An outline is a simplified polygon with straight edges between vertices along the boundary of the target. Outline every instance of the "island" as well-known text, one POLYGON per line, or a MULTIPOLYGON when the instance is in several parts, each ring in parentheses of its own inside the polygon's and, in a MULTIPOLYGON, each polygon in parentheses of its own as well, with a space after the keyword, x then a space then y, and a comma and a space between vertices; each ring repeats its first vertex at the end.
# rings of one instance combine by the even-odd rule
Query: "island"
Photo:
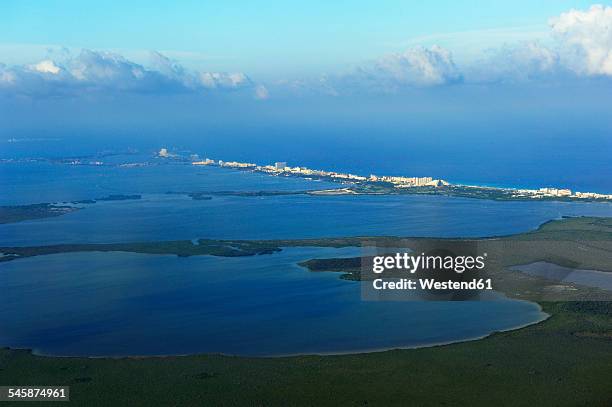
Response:
POLYGON ((86 199, 69 202, 40 203, 35 204, 0 206, 0 224, 20 222, 22 221, 40 219, 59 216, 74 212, 84 208, 78 205, 88 205, 106 201, 115 201, 136 200, 141 199, 141 195, 137 194, 130 195, 116 194, 106 196, 94 199, 86 199))
MULTIPOLYGON (((547 187, 535 189, 506 188, 472 185, 452 184, 444 179, 435 179, 430 176, 421 177, 362 175, 288 166, 286 162, 277 162, 272 165, 259 165, 252 163, 206 159, 200 161, 195 154, 188 157, 179 154, 171 153, 163 147, 154 157, 156 161, 143 163, 147 165, 164 165, 165 161, 186 165, 213 167, 262 173, 271 176, 298 177, 310 180, 317 180, 340 184, 338 188, 292 190, 218 191, 168 191, 167 194, 183 194, 195 201, 209 201, 215 196, 258 197, 268 197, 290 195, 306 195, 314 197, 325 197, 341 195, 436 195, 502 201, 567 201, 612 203, 612 194, 572 191, 566 188, 557 188, 547 187)), ((39 203, 35 204, 0 206, 0 224, 55 217, 77 211, 87 205, 108 201, 139 200, 143 197, 139 194, 112 194, 104 197, 83 199, 70 202, 39 203)), ((47 161, 61 165, 83 165, 82 158, 69 157, 60 159, 29 158, 16 160, 4 159, 1 162, 30 162, 47 161)), ((131 164, 107 164, 101 161, 88 161, 86 165, 131 167, 131 164)), ((103 152, 94 156, 100 158, 118 153, 103 152)))
POLYGON ((80 209, 72 206, 50 203, 41 203, 37 204, 0 206, 0 224, 11 223, 29 220, 60 216, 80 209))
MULTIPOLYGON (((520 200, 595 201, 612 202, 612 194, 573 191, 567 188, 545 187, 535 189, 521 188, 508 188, 473 185, 452 184, 444 179, 437 179, 431 176, 418 177, 414 176, 380 176, 372 174, 368 176, 355 174, 313 169, 298 166, 294 167, 288 166, 286 162, 277 162, 272 165, 260 165, 253 163, 207 159, 199 161, 192 161, 191 164, 197 166, 213 166, 262 173, 274 176, 288 176, 319 180, 344 184, 350 186, 337 190, 336 194, 333 190, 308 191, 304 193, 316 195, 347 194, 417 194, 442 195, 495 200, 520 200)), ((187 162, 186 158, 179 155, 169 155, 163 148, 156 157, 178 159, 187 162)))

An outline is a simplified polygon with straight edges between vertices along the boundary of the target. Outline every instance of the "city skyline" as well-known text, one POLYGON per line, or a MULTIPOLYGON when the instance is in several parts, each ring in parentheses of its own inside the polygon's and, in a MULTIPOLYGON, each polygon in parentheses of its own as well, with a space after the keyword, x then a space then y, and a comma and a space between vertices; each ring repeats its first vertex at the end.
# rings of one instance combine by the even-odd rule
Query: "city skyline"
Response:
MULTIPOLYGON (((191 154, 189 159, 194 166, 215 166, 254 171, 274 175, 286 175, 302 177, 309 179, 313 177, 320 179, 330 179, 334 181, 345 182, 356 184, 365 183, 389 183, 395 188, 431 187, 436 188, 451 186, 472 189, 510 192, 512 198, 530 198, 539 199, 545 197, 612 200, 612 194, 605 194, 590 192, 573 191, 569 188, 559 187, 541 187, 533 189, 521 187, 511 188, 506 188, 475 185, 453 184, 441 178, 435 179, 430 176, 419 177, 411 176, 394 176, 369 174, 369 176, 335 171, 329 171, 301 166, 290 167, 286 161, 277 161, 272 164, 264 165, 248 162, 216 160, 210 158, 200 159, 199 154, 191 154)), ((167 148, 161 148, 156 156, 165 159, 170 158, 184 160, 187 158, 177 154, 170 153, 167 148)))

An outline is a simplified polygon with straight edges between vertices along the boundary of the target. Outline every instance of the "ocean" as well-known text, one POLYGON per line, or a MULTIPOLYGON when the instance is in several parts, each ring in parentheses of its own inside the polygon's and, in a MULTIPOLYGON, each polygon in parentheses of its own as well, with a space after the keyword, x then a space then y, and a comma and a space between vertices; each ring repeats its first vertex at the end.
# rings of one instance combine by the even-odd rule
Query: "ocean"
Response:
MULTIPOLYGON (((0 345, 31 348, 41 354, 101 356, 203 353, 223 353, 250 356, 374 351, 383 349, 422 346, 465 340, 539 321, 545 316, 536 304, 502 298, 485 302, 370 302, 361 300, 359 283, 343 280, 336 273, 311 273, 297 266, 297 262, 315 257, 359 256, 360 248, 284 248, 280 253, 240 258, 201 256, 186 258, 128 253, 74 253, 35 257, 0 264, 0 345)), ((166 192, 191 192, 279 190, 290 191, 339 187, 335 184, 225 169, 176 164, 137 167, 60 165, 47 162, 0 163, 1 205, 93 199, 113 194, 142 194, 139 200, 107 201, 83 206, 82 210, 58 217, 0 225, 0 246, 21 246, 92 242, 104 243, 206 238, 217 239, 262 239, 376 235, 461 237, 503 235, 530 230, 551 219, 579 215, 612 216, 612 203, 495 201, 437 196, 388 195, 384 196, 215 196, 210 200, 194 200, 186 195, 166 192)), ((114 160, 135 160, 133 155, 114 160)))

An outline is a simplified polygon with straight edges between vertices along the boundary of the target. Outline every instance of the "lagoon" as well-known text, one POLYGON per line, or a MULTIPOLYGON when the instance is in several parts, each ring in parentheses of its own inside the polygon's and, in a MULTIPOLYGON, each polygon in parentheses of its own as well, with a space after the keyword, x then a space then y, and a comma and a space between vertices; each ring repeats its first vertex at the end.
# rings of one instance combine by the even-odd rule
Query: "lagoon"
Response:
POLYGON ((315 257, 350 257, 360 254, 360 248, 329 249, 297 247, 269 255, 234 258, 203 256, 180 258, 175 256, 126 253, 69 253, 29 258, 0 265, 0 289, 3 295, 0 310, 0 342, 4 346, 32 349, 39 354, 81 356, 168 355, 200 353, 217 353, 252 356, 277 356, 295 354, 329 354, 367 352, 385 349, 428 346, 483 337, 493 332, 510 329, 539 321, 546 316, 537 304, 498 297, 498 301, 476 302, 382 302, 362 301, 360 283, 340 279, 337 273, 314 273, 297 266, 296 262, 315 257))
MULTIPOLYGON (((239 258, 196 256, 187 258, 129 253, 67 253, 29 258, 0 264, 0 346, 29 347, 42 354, 99 356, 222 353, 253 356, 322 353, 344 353, 430 345, 465 340, 539 321, 545 316, 536 304, 513 300, 478 302, 362 302, 359 283, 343 280, 335 273, 311 273, 296 265, 299 261, 320 257, 359 256, 360 248, 309 248, 286 248, 280 253, 239 258)), ((383 196, 215 196, 210 200, 194 200, 184 194, 165 194, 169 192, 296 190, 325 188, 338 185, 231 170, 174 165, 133 168, 103 167, 71 167, 38 163, 3 165, 1 181, 9 192, 1 197, 3 204, 53 202, 97 198, 114 194, 143 194, 140 200, 98 202, 63 216, 0 225, 0 246, 26 246, 68 243, 109 243, 207 238, 214 239, 285 239, 342 236, 384 236, 476 237, 520 233, 560 216, 612 216, 612 203, 494 201, 440 196, 387 195, 383 196)))

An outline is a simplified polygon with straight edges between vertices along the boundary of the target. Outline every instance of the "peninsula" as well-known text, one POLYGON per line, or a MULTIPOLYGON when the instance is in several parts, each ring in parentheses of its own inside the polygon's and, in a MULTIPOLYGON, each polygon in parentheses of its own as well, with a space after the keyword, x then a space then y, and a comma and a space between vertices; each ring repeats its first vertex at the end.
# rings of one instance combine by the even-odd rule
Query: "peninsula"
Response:
MULTIPOLYGON (((336 182, 351 186, 339 190, 337 194, 433 194, 497 200, 557 200, 604 201, 612 202, 612 194, 604 194, 592 192, 579 192, 564 188, 545 187, 536 189, 506 188, 471 185, 453 184, 443 179, 435 179, 430 176, 419 177, 395 176, 380 176, 372 174, 368 176, 330 171, 312 169, 298 166, 292 167, 285 162, 277 162, 272 165, 261 165, 246 162, 215 160, 208 158, 201 160, 192 155, 191 164, 197 166, 215 166, 257 172, 275 176, 290 176, 336 182)), ((157 154, 157 158, 189 160, 179 155, 168 153, 167 149, 163 148, 157 154)), ((321 195, 334 194, 328 190, 318 192, 321 195)), ((318 194, 315 190, 310 194, 318 194)))
MULTIPOLYGON (((480 251, 489 253, 490 266, 488 270, 496 280, 496 289, 511 297, 536 300, 547 287, 555 284, 508 269, 512 266, 540 262, 547 262, 574 269, 589 269, 612 273, 612 218, 576 217, 550 221, 533 231, 501 237, 466 239, 443 239, 447 241, 469 241, 478 245, 480 251)), ((171 254, 181 257, 204 255, 227 257, 265 255, 280 251, 285 247, 370 247, 408 248, 417 252, 431 246, 436 239, 413 237, 377 236, 363 237, 263 240, 224 240, 200 239, 195 243, 190 240, 122 243, 97 243, 65 244, 42 246, 0 247, 0 262, 15 261, 28 257, 76 252, 129 252, 147 254, 171 254)), ((360 270, 361 258, 353 258, 305 260, 299 264, 314 272, 324 271, 341 272, 345 280, 361 280, 360 270)), ((567 291, 570 298, 575 295, 582 299, 586 289, 590 298, 611 299, 611 293, 582 287, 579 291, 567 291)))

